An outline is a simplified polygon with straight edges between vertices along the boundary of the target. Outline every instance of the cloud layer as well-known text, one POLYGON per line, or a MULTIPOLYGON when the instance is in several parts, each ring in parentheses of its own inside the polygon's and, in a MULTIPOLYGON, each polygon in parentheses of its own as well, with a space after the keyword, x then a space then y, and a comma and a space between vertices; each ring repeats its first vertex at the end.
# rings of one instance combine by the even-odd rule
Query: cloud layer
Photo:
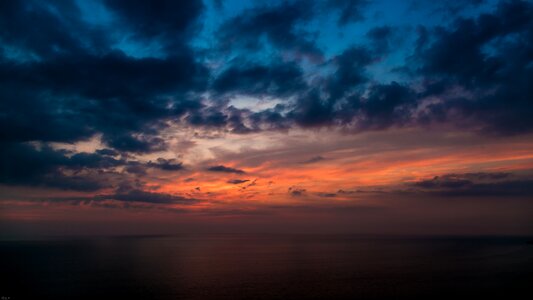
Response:
MULTIPOLYGON (((69 197, 97 205, 112 202, 159 206, 169 210, 194 209, 210 211, 219 203, 278 200, 284 204, 302 201, 357 200, 363 194, 411 194, 433 197, 531 197, 531 163, 529 138, 533 132, 533 3, 519 0, 483 1, 461 1, 461 5, 413 2, 393 5, 386 1, 344 0, 251 2, 243 6, 217 1, 129 1, 107 0, 83 1, 29 1, 3 1, 0 5, 0 185, 16 194, 0 193, 3 200, 29 199, 35 190, 57 193, 44 199, 69 197), (482 145, 489 145, 498 151, 485 155, 482 145), (463 167, 448 157, 463 161, 463 167)), ((223 211, 252 212, 244 206, 223 211)))

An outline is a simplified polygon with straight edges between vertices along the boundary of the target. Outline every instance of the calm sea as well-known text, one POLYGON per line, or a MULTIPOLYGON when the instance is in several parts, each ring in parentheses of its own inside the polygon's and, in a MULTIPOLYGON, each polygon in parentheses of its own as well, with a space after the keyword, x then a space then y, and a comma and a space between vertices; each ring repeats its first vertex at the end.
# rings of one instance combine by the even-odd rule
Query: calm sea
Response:
POLYGON ((498 297, 513 299, 522 294, 529 295, 533 282, 533 246, 527 242, 528 238, 398 238, 346 236, 280 235, 205 235, 201 236, 125 237, 82 239, 62 239, 34 241, 0 241, 1 273, 0 297, 12 299, 185 299, 414 299, 498 297))

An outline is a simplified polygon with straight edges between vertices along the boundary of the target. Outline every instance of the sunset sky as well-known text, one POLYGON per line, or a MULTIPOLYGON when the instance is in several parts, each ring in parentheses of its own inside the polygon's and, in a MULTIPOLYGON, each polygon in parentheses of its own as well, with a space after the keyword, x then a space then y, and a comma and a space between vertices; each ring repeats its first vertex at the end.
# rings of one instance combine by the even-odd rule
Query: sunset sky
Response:
POLYGON ((454 1, 397 0, 247 1, 238 0, 170 1, 104 0, 52 1, 0 1, 0 238, 67 235, 162 234, 209 232, 270 232, 382 234, 513 235, 533 234, 533 1, 460 0, 454 1))

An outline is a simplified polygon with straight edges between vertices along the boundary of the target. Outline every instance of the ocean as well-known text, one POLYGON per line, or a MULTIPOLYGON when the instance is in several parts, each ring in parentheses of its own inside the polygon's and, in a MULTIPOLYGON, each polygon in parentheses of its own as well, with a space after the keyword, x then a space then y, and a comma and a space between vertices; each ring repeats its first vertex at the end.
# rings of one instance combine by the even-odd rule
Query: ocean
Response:
POLYGON ((2 278, 0 292, 1 299, 271 299, 455 299, 485 297, 517 298, 521 294, 529 295, 533 282, 533 247, 526 237, 398 237, 331 235, 226 235, 142 236, 87 238, 60 238, 31 241, 0 241, 0 250, 2 278))

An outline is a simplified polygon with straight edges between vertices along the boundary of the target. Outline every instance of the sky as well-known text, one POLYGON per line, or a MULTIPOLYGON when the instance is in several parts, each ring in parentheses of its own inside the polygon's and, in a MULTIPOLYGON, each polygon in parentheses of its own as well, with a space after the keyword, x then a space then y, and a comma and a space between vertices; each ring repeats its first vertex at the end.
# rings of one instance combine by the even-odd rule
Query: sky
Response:
POLYGON ((401 1, 387 0, 247 1, 233 0, 147 1, 135 0, 0 1, 0 239, 51 236, 212 233, 227 232, 452 235, 533 235, 533 2, 516 0, 401 1))

